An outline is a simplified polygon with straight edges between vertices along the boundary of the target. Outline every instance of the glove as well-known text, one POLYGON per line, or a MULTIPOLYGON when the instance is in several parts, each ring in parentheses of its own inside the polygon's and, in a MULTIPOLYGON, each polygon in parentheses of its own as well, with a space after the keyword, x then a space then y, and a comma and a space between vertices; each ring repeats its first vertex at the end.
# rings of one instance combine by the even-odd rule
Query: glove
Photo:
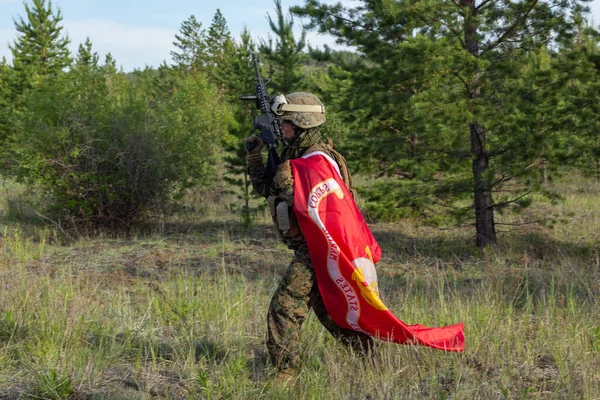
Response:
POLYGON ((249 169, 251 176, 261 176, 264 172, 263 155, 262 157, 261 150, 264 145, 261 139, 254 134, 246 139, 245 144, 247 151, 247 156, 246 156, 249 169))
POLYGON ((256 153, 260 153, 264 145, 263 141, 258 137, 256 135, 252 135, 246 139, 245 144, 247 150, 249 154, 256 153))

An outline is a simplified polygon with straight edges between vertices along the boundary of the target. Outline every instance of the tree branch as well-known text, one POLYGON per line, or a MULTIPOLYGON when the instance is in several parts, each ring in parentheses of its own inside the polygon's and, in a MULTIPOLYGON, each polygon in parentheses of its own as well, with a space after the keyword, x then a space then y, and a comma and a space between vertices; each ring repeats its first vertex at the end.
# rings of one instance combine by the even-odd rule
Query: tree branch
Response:
POLYGON ((452 71, 451 69, 451 73, 461 81, 465 88, 470 98, 471 96, 471 89, 467 81, 464 80, 460 75, 458 71, 452 71))
POLYGON ((505 223, 495 222, 495 225, 508 226, 518 226, 534 224, 540 223, 545 221, 542 219, 538 220, 534 220, 525 222, 511 223, 505 223))
POLYGON ((503 42, 515 32, 515 31, 528 16, 540 0, 533 0, 530 6, 521 17, 518 17, 514 24, 503 33, 495 42, 490 44, 484 51, 484 52, 493 50, 495 48, 503 42))
POLYGON ((475 11, 479 11, 480 10, 488 3, 492 1, 493 0, 484 0, 480 5, 475 7, 475 11))
POLYGON ((449 24, 442 20, 437 18, 432 18, 432 21, 441 23, 443 25, 455 35, 461 44, 461 46, 465 49, 466 49, 466 45, 462 38, 461 37, 460 33, 450 26, 449 24))
POLYGON ((516 202, 522 198, 532 193, 529 191, 527 192, 526 192, 522 195, 514 199, 505 201, 500 203, 496 203, 490 206, 488 206, 485 208, 495 207, 493 208, 502 207, 516 202))
MULTIPOLYGON (((377 30, 370 26, 361 24, 357 21, 343 15, 342 12, 346 9, 342 9, 339 13, 335 13, 328 9, 321 8, 320 11, 323 12, 324 16, 331 19, 337 23, 341 21, 349 25, 353 28, 358 28, 371 33, 379 33, 377 30)), ((320 29, 321 33, 328 33, 339 39, 344 39, 342 34, 340 33, 338 28, 334 27, 328 27, 326 30, 320 29), (336 28, 339 32, 335 33, 336 28)), ((304 29, 311 29, 317 27, 314 24, 302 25, 304 29)), ((400 41, 406 41, 406 37, 401 35, 399 36, 393 36, 400 41)), ((302 13, 295 12, 295 14, 302 16, 302 13)), ((344 38, 347 40, 348 42, 348 38, 344 38)))

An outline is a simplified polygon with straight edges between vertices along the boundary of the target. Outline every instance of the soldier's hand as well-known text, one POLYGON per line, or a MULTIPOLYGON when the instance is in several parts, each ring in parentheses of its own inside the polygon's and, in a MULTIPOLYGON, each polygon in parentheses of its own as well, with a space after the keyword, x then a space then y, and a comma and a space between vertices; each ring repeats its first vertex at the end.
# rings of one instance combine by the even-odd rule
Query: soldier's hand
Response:
POLYGON ((249 153, 260 153, 261 150, 264 145, 262 140, 257 136, 256 135, 252 135, 246 139, 245 144, 246 148, 249 153))

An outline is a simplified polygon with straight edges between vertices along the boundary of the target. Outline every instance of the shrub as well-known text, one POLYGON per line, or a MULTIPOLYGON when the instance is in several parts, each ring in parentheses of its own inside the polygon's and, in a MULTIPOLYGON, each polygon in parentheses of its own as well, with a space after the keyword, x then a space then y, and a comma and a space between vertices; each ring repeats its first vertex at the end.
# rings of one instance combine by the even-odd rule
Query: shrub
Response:
POLYGON ((148 218, 158 211, 163 211, 171 200, 182 195, 186 189, 197 186, 209 186, 214 180, 214 167, 220 141, 232 119, 224 103, 220 102, 217 89, 208 83, 203 75, 190 76, 169 68, 138 72, 135 79, 130 79, 109 67, 77 66, 67 73, 48 81, 45 85, 27 94, 25 100, 26 110, 21 119, 23 133, 12 139, 12 148, 18 177, 25 182, 40 184, 51 197, 54 211, 71 222, 121 228, 148 218))

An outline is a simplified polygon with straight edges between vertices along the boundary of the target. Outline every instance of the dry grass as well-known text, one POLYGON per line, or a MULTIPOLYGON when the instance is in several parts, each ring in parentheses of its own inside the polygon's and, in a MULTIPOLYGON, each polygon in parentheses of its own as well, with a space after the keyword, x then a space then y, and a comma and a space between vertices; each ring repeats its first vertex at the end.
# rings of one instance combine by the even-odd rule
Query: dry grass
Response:
MULTIPOLYGON (((600 303, 600 263, 597 255, 600 241, 600 188, 592 182, 572 179, 558 187, 566 200, 560 204, 537 204, 533 210, 557 220, 553 228, 539 225, 501 235, 499 247, 480 251, 472 247, 471 232, 454 230, 440 231, 406 221, 396 224, 375 224, 372 228, 385 253, 378 269, 385 302, 403 321, 436 325, 465 321, 467 341, 465 354, 449 354, 425 348, 382 343, 378 348, 379 358, 375 368, 336 344, 312 316, 303 329, 303 365, 295 386, 276 381, 265 350, 265 314, 270 297, 292 254, 280 245, 264 217, 250 230, 226 215, 226 206, 213 201, 200 217, 162 226, 157 234, 146 233, 123 238, 91 237, 66 243, 50 228, 17 223, 4 212, 0 249, 0 399, 26 398, 125 399, 224 399, 295 398, 306 399, 446 399, 600 398, 600 303)), ((0 209, 6 211, 6 191, 0 193, 0 209)))

